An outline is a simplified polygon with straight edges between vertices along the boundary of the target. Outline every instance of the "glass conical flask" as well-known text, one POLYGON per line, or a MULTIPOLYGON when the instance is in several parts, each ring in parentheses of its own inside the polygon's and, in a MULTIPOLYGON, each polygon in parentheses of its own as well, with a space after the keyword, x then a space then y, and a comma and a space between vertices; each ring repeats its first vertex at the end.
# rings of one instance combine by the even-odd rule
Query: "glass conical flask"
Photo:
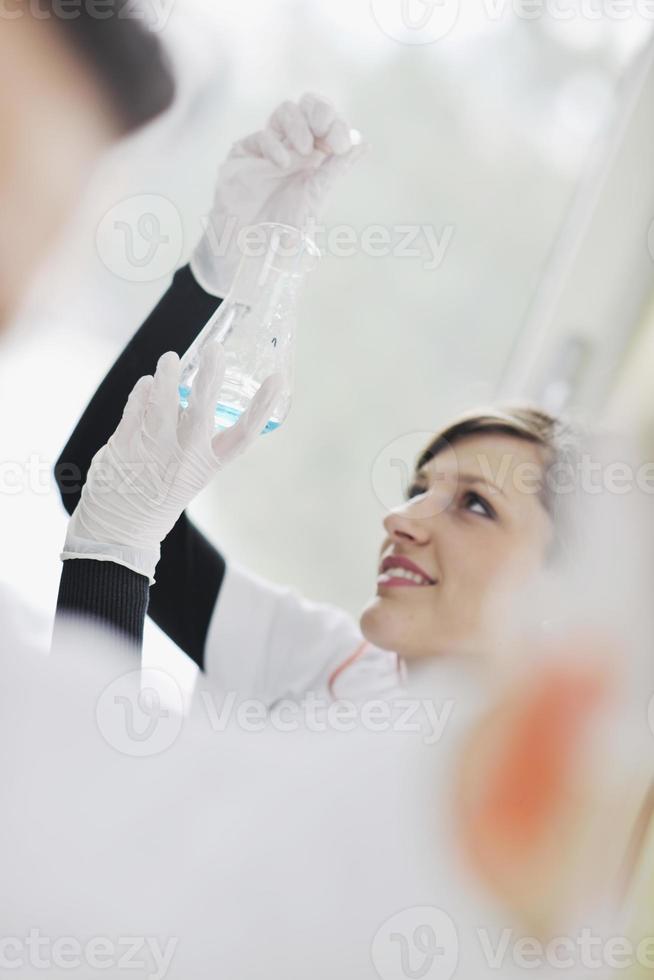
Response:
POLYGON ((243 256, 233 285, 228 295, 181 359, 180 403, 186 407, 205 344, 220 343, 225 349, 226 369, 224 382, 217 402, 215 420, 217 428, 230 428, 247 407, 263 381, 273 373, 281 373, 285 381, 263 432, 269 432, 278 427, 287 416, 291 400, 297 303, 305 275, 317 265, 320 253, 314 242, 297 228, 277 223, 265 223, 252 226, 247 236, 248 246, 243 256))

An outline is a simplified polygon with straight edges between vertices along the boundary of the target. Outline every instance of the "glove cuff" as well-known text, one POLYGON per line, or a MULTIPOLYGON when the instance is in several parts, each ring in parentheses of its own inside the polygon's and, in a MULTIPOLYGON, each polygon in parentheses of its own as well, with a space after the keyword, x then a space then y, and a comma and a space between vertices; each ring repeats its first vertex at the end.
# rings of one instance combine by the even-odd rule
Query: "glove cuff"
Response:
POLYGON ((60 556, 62 561, 77 559, 90 559, 100 561, 109 561, 123 566, 135 572, 148 578, 151 586, 155 583, 154 572, 160 557, 160 547, 153 550, 138 549, 131 547, 109 543, 102 543, 79 537, 69 533, 66 538, 63 551, 60 556))

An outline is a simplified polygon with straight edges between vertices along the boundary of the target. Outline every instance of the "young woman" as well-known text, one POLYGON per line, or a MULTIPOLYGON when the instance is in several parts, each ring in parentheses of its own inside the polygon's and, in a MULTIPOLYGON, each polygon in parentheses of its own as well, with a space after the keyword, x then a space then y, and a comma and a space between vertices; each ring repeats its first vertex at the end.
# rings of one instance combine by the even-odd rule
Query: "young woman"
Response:
MULTIPOLYGON (((399 689, 401 663, 419 658, 482 650, 503 598, 545 558, 553 533, 550 503, 546 494, 546 469, 557 457, 560 427, 554 419, 532 408, 473 414, 445 428, 420 457, 407 504, 386 517, 373 597, 356 625, 344 611, 310 602, 290 591, 271 584, 226 561, 183 512, 163 541, 149 600, 149 615, 222 689, 238 691, 269 703, 315 690, 347 698, 391 696, 399 689)), ((152 566, 126 553, 120 530, 97 529, 98 494, 81 490, 96 452, 111 437, 127 397, 138 378, 152 370, 163 351, 182 355, 218 306, 232 279, 238 254, 214 255, 205 235, 188 266, 177 272, 170 288, 106 376, 57 463, 56 475, 66 509, 75 515, 64 557, 86 562, 102 557, 118 566, 119 585, 107 580, 105 596, 81 596, 79 580, 71 592, 64 576, 59 606, 84 609, 140 642, 152 566), (140 597, 133 607, 123 591, 140 597)), ((297 107, 287 102, 274 114, 267 129, 236 144, 221 171, 212 219, 214 242, 235 214, 241 227, 254 220, 281 220, 301 226, 337 172, 345 169, 359 151, 350 141, 349 130, 326 101, 306 95, 297 107), (247 180, 256 174, 249 194, 247 180), (264 175, 265 192, 258 186, 264 175)), ((161 360, 153 382, 173 430, 176 423, 179 361, 170 353, 161 360)), ((129 460, 146 464, 153 444, 162 436, 149 434, 147 448, 131 446, 129 460)), ((134 519, 129 518, 132 538, 140 536, 134 519)), ((124 497, 115 496, 117 509, 126 507, 124 497)))

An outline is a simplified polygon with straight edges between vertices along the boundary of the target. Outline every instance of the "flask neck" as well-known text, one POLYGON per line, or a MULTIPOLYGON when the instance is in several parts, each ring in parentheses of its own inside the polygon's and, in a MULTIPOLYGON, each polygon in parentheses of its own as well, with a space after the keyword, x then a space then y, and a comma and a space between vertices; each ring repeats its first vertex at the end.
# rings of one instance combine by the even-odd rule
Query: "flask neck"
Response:
POLYGON ((319 252, 314 243, 298 229, 284 225, 268 223, 253 226, 245 238, 242 258, 228 298, 231 302, 251 308, 264 303, 294 301, 307 275, 317 264, 319 252))

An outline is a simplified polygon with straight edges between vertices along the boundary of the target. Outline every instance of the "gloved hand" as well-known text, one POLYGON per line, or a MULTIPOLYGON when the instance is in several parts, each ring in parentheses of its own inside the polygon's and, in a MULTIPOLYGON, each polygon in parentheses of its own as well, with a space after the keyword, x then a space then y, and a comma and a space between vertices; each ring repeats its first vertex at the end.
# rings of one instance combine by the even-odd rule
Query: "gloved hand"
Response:
POLYGON ((148 577, 153 584, 155 567, 160 557, 160 545, 193 498, 206 487, 215 473, 247 448, 265 426, 281 384, 280 375, 272 375, 261 386, 249 407, 232 428, 216 433, 214 426, 215 408, 225 372, 223 348, 218 343, 207 347, 191 392, 187 410, 179 407, 180 360, 174 352, 165 353, 159 360, 154 378, 146 375, 137 382, 127 402, 121 422, 107 444, 95 455, 78 505, 69 522, 62 559, 89 558, 116 562, 148 577))
POLYGON ((191 268, 196 279, 205 291, 224 298, 233 283, 241 256, 237 238, 241 230, 259 222, 280 222, 305 230, 308 220, 317 218, 326 196, 334 182, 348 170, 365 149, 358 133, 350 128, 326 99, 306 93, 298 103, 284 102, 275 110, 264 129, 245 138, 234 145, 219 171, 214 201, 206 229, 191 258, 191 268))

